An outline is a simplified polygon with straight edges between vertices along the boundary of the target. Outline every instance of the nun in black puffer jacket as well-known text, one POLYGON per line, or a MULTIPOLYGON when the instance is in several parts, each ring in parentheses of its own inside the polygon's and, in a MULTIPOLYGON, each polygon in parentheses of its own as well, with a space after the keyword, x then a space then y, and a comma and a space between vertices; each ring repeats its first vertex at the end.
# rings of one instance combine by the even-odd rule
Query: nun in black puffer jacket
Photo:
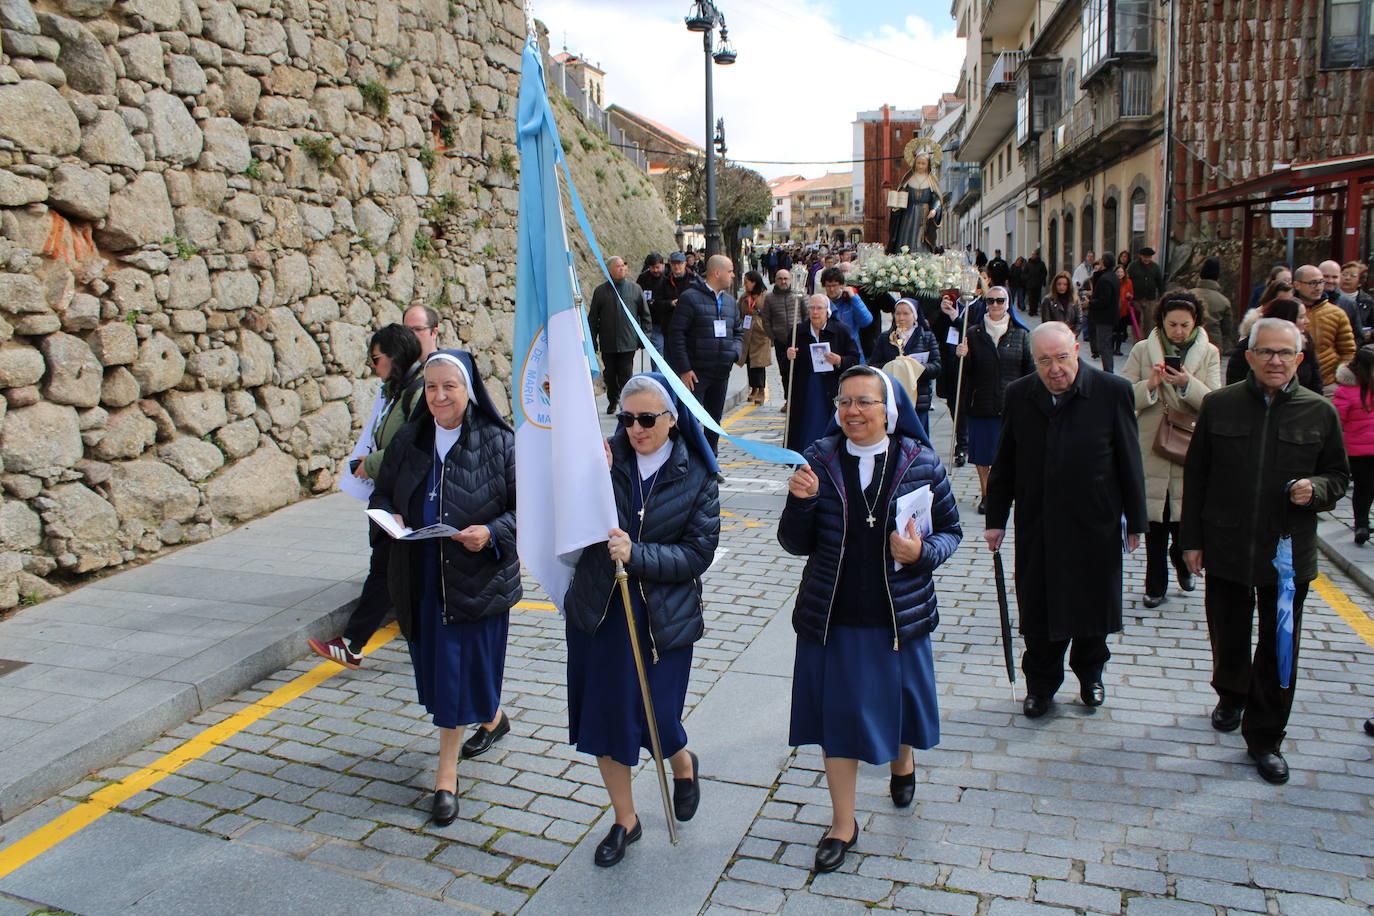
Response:
POLYGON ((855 799, 858 763, 891 764, 890 796, 898 807, 910 805, 914 792, 913 748, 933 748, 940 734, 930 635, 938 621, 933 571, 953 554, 962 537, 957 507, 943 468, 915 414, 909 396, 887 374, 870 367, 853 367, 841 377, 835 423, 803 453, 807 460, 789 480, 789 493, 779 525, 778 541, 789 553, 808 556, 792 617, 797 638, 789 743, 821 745, 832 806, 832 825, 816 851, 816 872, 837 870, 857 838, 855 799), (932 498, 928 530, 912 521, 897 529, 898 500, 928 487, 932 498))
POLYGON ((695 643, 704 633, 701 579, 714 558, 720 531, 716 459, 694 417, 670 391, 666 379, 655 372, 633 376, 622 389, 618 429, 607 445, 618 520, 606 543, 583 548, 563 604, 567 620, 569 729, 571 742, 581 751, 595 756, 614 808, 616 822, 594 853, 596 866, 614 866, 641 834, 631 789, 631 769, 650 746, 622 599, 614 577, 617 560, 627 570, 638 635, 663 753, 674 769, 674 817, 683 822, 694 817, 699 799, 699 765, 681 723, 695 643))

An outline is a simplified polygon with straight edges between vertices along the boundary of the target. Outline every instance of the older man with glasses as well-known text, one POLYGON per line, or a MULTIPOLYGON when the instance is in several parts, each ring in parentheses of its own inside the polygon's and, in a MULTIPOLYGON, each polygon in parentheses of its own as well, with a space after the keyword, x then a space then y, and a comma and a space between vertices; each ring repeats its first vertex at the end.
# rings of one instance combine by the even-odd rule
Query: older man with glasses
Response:
POLYGON ((420 358, 422 364, 437 348, 440 316, 435 309, 427 305, 420 304, 409 307, 403 314, 403 323, 406 329, 411 331, 419 342, 421 351, 420 358))
POLYGON ((1262 779, 1275 784, 1287 782, 1290 771, 1280 749, 1293 700, 1303 603, 1311 580, 1316 577, 1316 513, 1340 500, 1348 485, 1350 473, 1337 412, 1330 403, 1294 380, 1303 358, 1301 333, 1293 322, 1263 317, 1252 327, 1246 357, 1250 370, 1246 380, 1209 393, 1203 401, 1186 460, 1180 537, 1187 565, 1194 576, 1206 570, 1205 607, 1213 658, 1212 686, 1219 697, 1210 719, 1214 729, 1227 733, 1240 727, 1249 753, 1262 779), (1290 538, 1293 585, 1291 627, 1279 627, 1279 577, 1275 566, 1276 554, 1284 537, 1290 538), (1258 639, 1251 647, 1258 612, 1258 639))
POLYGON ((1307 307, 1308 328, 1314 343, 1320 368, 1324 392, 1328 397, 1334 392, 1336 368, 1353 358, 1357 348, 1349 316, 1336 304, 1325 298, 1325 281, 1321 269, 1312 265, 1303 265, 1295 271, 1293 281, 1295 291, 1307 307))

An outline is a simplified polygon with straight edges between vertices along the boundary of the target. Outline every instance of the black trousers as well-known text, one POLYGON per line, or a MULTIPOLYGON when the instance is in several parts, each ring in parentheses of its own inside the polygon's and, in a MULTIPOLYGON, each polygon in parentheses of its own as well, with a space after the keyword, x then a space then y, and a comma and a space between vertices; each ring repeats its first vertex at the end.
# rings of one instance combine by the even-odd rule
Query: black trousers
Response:
POLYGON ((1303 604, 1309 587, 1307 582, 1297 583, 1294 604, 1293 676, 1287 689, 1279 687, 1276 648, 1277 586, 1252 586, 1209 574, 1206 579, 1205 607, 1213 658, 1212 685, 1221 700, 1230 706, 1246 708, 1240 729, 1248 748, 1257 751, 1277 749, 1284 738, 1295 690, 1303 604), (1252 642, 1257 610, 1258 614, 1258 637, 1252 642))
POLYGON ((1037 316, 1042 294, 1042 288, 1037 286, 1028 286, 1026 289, 1026 303, 1029 314, 1033 316, 1037 316))
POLYGON ((789 397, 790 381, 789 374, 790 362, 787 357, 788 343, 780 343, 774 342, 774 350, 776 362, 778 366, 782 381, 784 396, 784 401, 789 397))
POLYGON ((1022 669, 1026 679, 1028 695, 1051 697, 1058 691, 1064 680, 1064 657, 1067 649, 1071 668, 1082 684, 1101 682, 1103 669, 1110 656, 1106 636, 1076 637, 1072 639, 1056 640, 1023 634, 1025 649, 1022 660, 1022 669))
POLYGON ((752 389, 762 389, 766 387, 766 367, 762 366, 757 367, 752 365, 747 368, 748 385, 752 389))
POLYGON ((1374 455, 1353 455, 1348 458, 1352 476, 1353 490, 1352 494, 1353 508, 1353 520, 1355 527, 1369 528, 1371 505, 1374 505, 1374 455))
POLYGON ((1162 522, 1150 522, 1146 534, 1146 562, 1145 595, 1153 597, 1163 597, 1167 591, 1168 569, 1166 558, 1171 561, 1176 571, 1181 573, 1186 570, 1179 541, 1179 524, 1171 519, 1171 506, 1167 494, 1162 522))
POLYGON ((634 359, 637 351, 619 352, 602 352, 603 369, 603 379, 608 399, 608 407, 614 408, 618 405, 621 391, 628 380, 634 373, 634 359))
POLYGON ((343 632, 343 636, 352 651, 360 652, 362 648, 382 624, 392 607, 387 584, 387 568, 391 546, 391 538, 374 523, 369 522, 369 538, 371 545, 371 554, 369 568, 358 603, 352 612, 343 632))
MULTIPOLYGON (((703 377, 699 375, 693 392, 699 402, 718 423, 722 417, 728 384, 728 376, 719 378, 703 377)), ((718 435, 709 429, 704 431, 707 441, 713 452, 718 452, 718 435)))

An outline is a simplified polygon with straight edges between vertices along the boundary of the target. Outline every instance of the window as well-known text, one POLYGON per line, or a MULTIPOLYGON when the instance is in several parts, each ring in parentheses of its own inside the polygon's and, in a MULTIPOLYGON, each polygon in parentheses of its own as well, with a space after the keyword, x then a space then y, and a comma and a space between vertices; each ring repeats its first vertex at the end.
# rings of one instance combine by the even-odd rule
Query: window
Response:
POLYGON ((1119 213, 1119 203, 1116 197, 1109 197, 1103 202, 1102 213, 1103 247, 1105 251, 1116 254, 1118 249, 1119 213))
POLYGON ((1063 260, 1066 269, 1072 270, 1076 265, 1073 253, 1074 229, 1074 217, 1072 211, 1064 213, 1063 224, 1063 239, 1064 243, 1063 260))
POLYGON ((1146 226, 1147 212, 1146 193, 1143 188, 1136 188, 1131 194, 1131 221, 1130 250, 1133 257, 1137 255, 1142 247, 1146 246, 1146 226))
POLYGON ((1322 66, 1328 68, 1357 68, 1374 66, 1374 0, 1326 0, 1326 8, 1322 66))
POLYGON ((1089 73, 1105 60, 1109 55, 1108 38, 1109 15, 1108 0, 1084 0, 1081 16, 1082 24, 1081 49, 1081 58, 1084 72, 1089 73))
POLYGON ((1071 61, 1066 65, 1063 92, 1062 113, 1067 113, 1072 110, 1077 90, 1077 72, 1075 63, 1071 61))
POLYGON ((1058 246, 1058 223, 1056 217, 1051 217, 1049 221, 1048 230, 1048 244, 1045 252, 1048 270, 1053 274, 1056 270, 1055 259, 1058 246))
POLYGON ((1092 203, 1088 202, 1083 206, 1081 230, 1081 248, 1085 252, 1095 249, 1095 211, 1092 203))
POLYGON ((1150 53, 1153 49, 1154 26, 1151 13, 1151 0, 1116 0, 1113 9, 1114 22, 1113 27, 1114 52, 1118 54, 1150 53))

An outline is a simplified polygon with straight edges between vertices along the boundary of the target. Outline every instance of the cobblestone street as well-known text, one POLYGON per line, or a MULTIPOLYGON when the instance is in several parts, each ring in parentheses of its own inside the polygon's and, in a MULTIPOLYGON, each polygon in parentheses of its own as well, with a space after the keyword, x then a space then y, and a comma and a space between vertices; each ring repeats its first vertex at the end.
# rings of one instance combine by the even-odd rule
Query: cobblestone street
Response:
MULTIPOLYGON (((1318 582, 1305 614, 1299 685, 1287 745, 1293 781, 1277 788, 1259 780, 1238 736, 1211 730, 1210 658, 1199 590, 1147 611, 1139 604, 1143 556, 1129 558, 1125 632, 1112 640, 1105 707, 1093 711, 1079 704, 1071 677, 1049 717, 1026 721, 1003 670, 990 556, 982 546, 974 469, 953 471, 964 523, 964 544, 938 575, 942 622, 934 637, 943 741, 917 757, 916 803, 904 812, 891 807, 885 767, 861 768, 859 842, 841 872, 813 877, 809 867, 830 814, 818 749, 786 747, 792 638, 789 615, 802 561, 783 554, 774 538, 787 469, 754 463, 725 447, 721 549, 707 578, 707 636, 697 644, 686 726, 704 774, 702 811, 670 848, 650 767, 635 780, 645 837, 614 870, 590 867, 608 802, 595 765, 566 744, 563 625, 532 582, 512 619, 504 699, 514 730, 482 758, 460 763, 460 818, 442 830, 426 822, 438 737, 416 700, 405 643, 388 627, 359 672, 301 660, 1 827, 5 847, 122 779, 151 780, 107 814, 0 880, 1 916, 46 908, 74 912, 409 912, 642 913, 841 913, 867 910, 1002 916, 1026 913, 1366 913, 1374 903, 1374 744, 1359 728, 1374 707, 1368 645, 1355 630, 1369 599, 1339 573, 1318 582)), ((733 413, 731 431, 765 438, 781 435, 777 384, 772 405, 733 413)), ((934 413, 936 443, 948 442, 949 416, 934 413)))

